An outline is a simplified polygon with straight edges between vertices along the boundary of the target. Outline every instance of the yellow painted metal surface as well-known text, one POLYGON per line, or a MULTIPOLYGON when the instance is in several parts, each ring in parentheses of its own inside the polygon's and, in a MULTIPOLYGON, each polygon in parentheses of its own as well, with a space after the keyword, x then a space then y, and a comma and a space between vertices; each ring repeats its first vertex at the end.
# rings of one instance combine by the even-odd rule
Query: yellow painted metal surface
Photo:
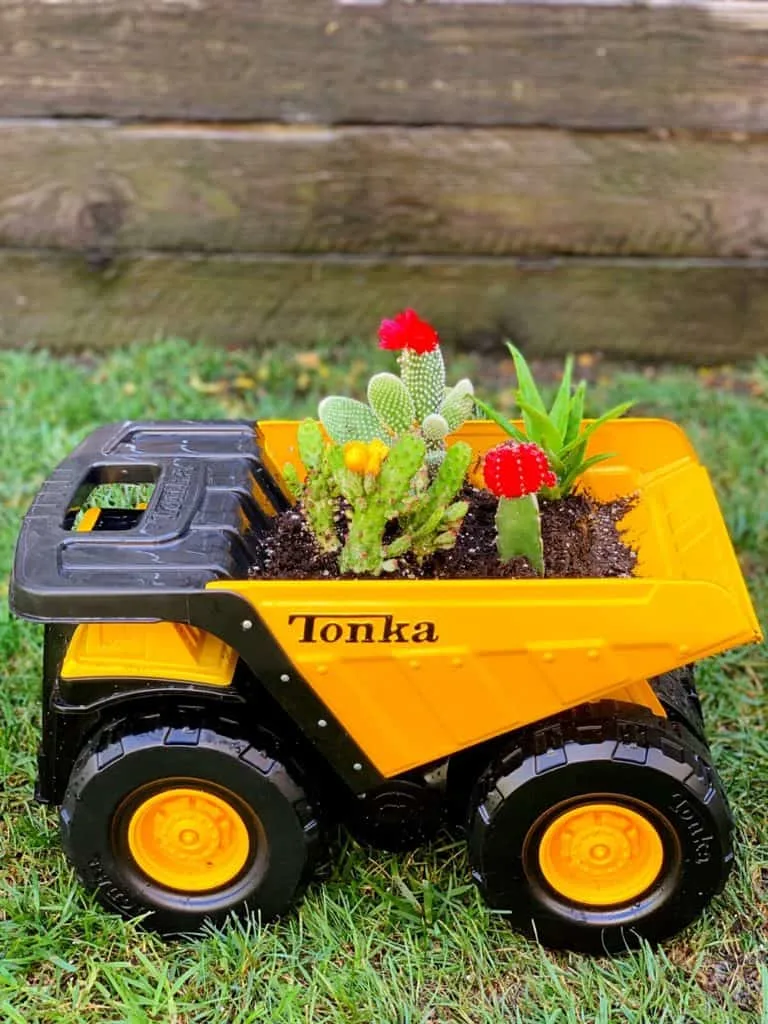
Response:
MULTIPOLYGON (((603 499, 637 492, 638 504, 626 519, 627 537, 640 548, 638 576, 630 579, 440 580, 217 581, 210 586, 242 594, 256 609, 297 668, 384 775, 395 774, 586 701, 609 697, 633 700, 661 711, 646 681, 650 677, 760 637, 759 626, 710 483, 682 430, 667 421, 630 419, 610 423, 596 432, 588 453, 613 452, 616 456, 589 471, 582 483, 603 499)), ((295 458, 296 423, 261 423, 265 440, 278 466, 295 458)), ((492 423, 472 423, 457 434, 480 452, 498 442, 502 434, 492 423)))
POLYGON ((237 660, 237 652, 216 637, 202 630, 180 623, 167 622, 147 623, 124 623, 109 622, 81 624, 77 627, 67 649, 61 672, 63 679, 102 678, 153 678, 226 687, 231 682, 237 660))

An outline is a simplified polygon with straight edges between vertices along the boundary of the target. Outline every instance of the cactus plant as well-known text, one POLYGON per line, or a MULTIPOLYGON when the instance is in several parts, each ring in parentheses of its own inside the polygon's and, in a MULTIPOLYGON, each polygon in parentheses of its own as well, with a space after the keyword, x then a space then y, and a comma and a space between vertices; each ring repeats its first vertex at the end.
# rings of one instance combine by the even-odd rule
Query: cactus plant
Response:
POLYGON ((467 502, 453 500, 462 486, 472 455, 470 447, 462 442, 454 444, 434 478, 430 483, 425 460, 426 445, 423 439, 409 433, 399 438, 391 448, 375 437, 372 441, 350 441, 342 446, 326 440, 317 421, 306 419, 298 428, 298 451, 307 473, 302 481, 291 463, 282 470, 322 553, 339 552, 339 571, 375 575, 396 567, 397 558, 411 551, 419 561, 437 550, 452 547, 467 510, 467 502), (336 523, 343 505, 349 524, 343 544, 336 523), (394 521, 398 521, 399 533, 385 543, 385 530, 394 521))
POLYGON ((420 319, 413 310, 406 310, 392 320, 383 320, 379 330, 380 347, 398 352, 400 377, 390 373, 378 373, 370 379, 367 390, 368 404, 340 396, 329 396, 320 402, 318 414, 330 437, 341 445, 350 441, 370 441, 377 438, 390 444, 409 430, 419 433, 425 442, 425 458, 430 467, 437 468, 445 453, 445 437, 460 426, 471 414, 474 407, 473 385, 466 377, 449 390, 445 384, 445 367, 437 333, 431 325, 420 319))
POLYGON ((539 575, 544 575, 544 562, 539 509, 536 493, 543 488, 555 488, 557 480, 548 463, 546 454, 537 444, 524 442, 506 442, 487 452, 483 464, 485 482, 489 490, 499 498, 496 515, 497 545, 501 561, 507 562, 516 557, 525 556, 539 575))
POLYGON ((340 556, 339 567, 341 572, 380 574, 385 567, 386 553, 384 533, 389 521, 397 517, 410 488, 412 479, 424 462, 424 441, 407 433, 399 438, 382 461, 374 464, 375 472, 364 472, 368 465, 360 467, 357 451, 334 448, 333 472, 336 485, 349 506, 349 526, 346 540, 340 556))
POLYGON ((453 547, 458 533, 468 509, 467 501, 453 501, 462 486, 472 458, 472 448, 463 442, 457 442, 448 450, 431 483, 413 497, 400 519, 402 534, 391 543, 387 550, 387 556, 391 558, 410 550, 420 562, 437 550, 453 547))
POLYGON ((284 476, 293 495, 300 502, 308 526, 314 536, 321 551, 328 553, 339 550, 340 544, 336 528, 336 516, 338 505, 339 491, 333 476, 330 448, 324 439, 320 425, 315 420, 306 419, 298 426, 297 439, 299 455, 306 471, 306 477, 302 484, 294 467, 288 463, 284 468, 284 476))

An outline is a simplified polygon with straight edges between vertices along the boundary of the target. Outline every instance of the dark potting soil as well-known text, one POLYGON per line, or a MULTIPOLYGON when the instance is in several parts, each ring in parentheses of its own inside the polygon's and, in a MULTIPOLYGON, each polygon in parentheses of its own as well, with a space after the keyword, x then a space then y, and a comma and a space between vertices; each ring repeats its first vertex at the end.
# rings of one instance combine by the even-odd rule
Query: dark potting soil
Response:
MULTIPOLYGON (((618 524, 633 504, 631 497, 601 504, 585 494, 575 494, 556 501, 540 500, 545 576, 557 578, 626 577, 633 575, 637 553, 623 541, 618 524)), ((521 557, 503 565, 498 558, 494 518, 497 501, 490 493, 467 487, 461 497, 469 502, 469 508, 453 549, 436 553, 419 565, 413 560, 401 559, 398 571, 381 574, 381 579, 418 578, 535 578, 535 573, 527 560, 521 557)), ((261 556, 251 571, 251 578, 286 579, 339 578, 337 555, 319 553, 299 507, 294 507, 276 518, 264 541, 261 556)))

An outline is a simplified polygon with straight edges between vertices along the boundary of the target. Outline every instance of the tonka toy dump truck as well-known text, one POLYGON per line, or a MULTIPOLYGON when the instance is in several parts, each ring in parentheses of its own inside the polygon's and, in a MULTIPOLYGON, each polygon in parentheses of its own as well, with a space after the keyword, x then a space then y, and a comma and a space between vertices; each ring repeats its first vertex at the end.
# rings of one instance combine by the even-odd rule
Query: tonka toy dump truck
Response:
MULTIPOLYGON (((123 423, 94 432, 45 482, 23 522, 11 585, 12 607, 19 616, 45 623, 43 735, 39 758, 38 799, 59 806, 63 846, 83 882, 105 906, 166 933, 187 933, 242 906, 269 918, 286 911, 308 881, 329 824, 342 820, 363 841, 393 849, 423 842, 447 820, 466 830, 471 871, 489 904, 543 943, 602 953, 669 936, 695 918, 725 883, 732 859, 732 817, 709 752, 690 664, 701 658, 759 638, 759 627, 706 472, 679 428, 665 421, 628 419, 606 424, 592 438, 591 450, 616 454, 587 473, 584 484, 599 498, 638 494, 625 525, 640 554, 636 577, 611 579, 339 580, 289 581, 248 578, 271 518, 290 504, 278 467, 297 460, 293 422, 123 423), (149 500, 126 508, 100 507, 91 498, 101 486, 143 485, 149 500)), ((459 433, 480 453, 498 442, 500 432, 490 423, 472 423, 459 433)))

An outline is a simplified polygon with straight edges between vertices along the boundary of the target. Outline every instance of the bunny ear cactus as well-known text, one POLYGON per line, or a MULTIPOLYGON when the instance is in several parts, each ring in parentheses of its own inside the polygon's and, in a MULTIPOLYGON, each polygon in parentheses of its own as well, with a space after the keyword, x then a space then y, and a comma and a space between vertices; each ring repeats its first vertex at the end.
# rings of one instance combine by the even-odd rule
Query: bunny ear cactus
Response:
POLYGON ((463 442, 457 442, 447 452, 430 484, 426 486, 422 479, 418 481, 421 485, 412 499, 406 503, 406 510, 400 518, 403 533, 390 544, 387 553, 390 558, 411 550, 419 562, 439 549, 453 548, 459 530, 468 510, 468 502, 453 500, 462 488, 473 454, 471 447, 463 442))
POLYGON ((321 551, 327 553, 337 551, 340 546, 335 523, 339 493, 333 474, 331 450, 323 436, 320 424, 312 419, 306 419, 300 423, 297 434, 298 453, 306 471, 305 481, 301 482, 295 469, 291 464, 286 464, 283 471, 284 477, 294 497, 301 503, 307 523, 314 536, 321 551))
POLYGON ((419 318, 415 311, 407 309, 393 319, 382 321, 379 331, 380 348, 397 351, 402 380, 413 399, 419 422, 431 413, 437 412, 445 394, 445 367, 437 333, 431 325, 419 318))
POLYGON ((514 345, 507 343, 514 362, 518 385, 515 398, 520 408, 525 429, 524 434, 484 401, 476 400, 478 407, 517 442, 533 442, 544 450, 558 479, 554 486, 546 488, 546 497, 559 498, 569 494, 579 477, 590 467, 612 457, 608 452, 585 457, 588 440, 601 425, 626 413, 634 403, 628 402, 617 405, 583 428, 582 423, 587 383, 581 382, 576 388, 572 387, 573 357, 567 356, 560 384, 551 407, 547 409, 524 356, 514 345))
POLYGON ((339 396, 329 396, 320 401, 318 415, 330 438, 340 444, 355 440, 366 442, 376 439, 384 441, 386 437, 380 422, 370 407, 364 403, 350 398, 339 396))
POLYGON ((383 321, 379 330, 380 348, 398 352, 400 376, 390 373, 378 373, 371 378, 367 391, 368 404, 340 396, 330 396, 320 403, 319 416, 330 437, 341 445, 351 441, 370 441, 377 438, 389 444, 407 432, 418 433, 424 439, 426 463, 435 470, 445 455, 445 437, 460 426, 472 413, 474 406, 473 386, 466 377, 450 389, 446 388, 444 363, 436 330, 412 310, 405 310, 393 319, 383 321))
POLYGON ((452 388, 446 390, 438 411, 446 422, 450 431, 455 431, 472 415, 475 402, 473 385, 468 378, 463 378, 452 388))
POLYGON ((544 562, 539 509, 536 493, 543 488, 554 488, 558 480, 550 468, 545 452, 536 444, 524 442, 508 442, 495 447, 486 454, 483 465, 485 483, 489 490, 499 498, 496 515, 497 545, 501 561, 507 562, 516 557, 525 556, 539 575, 544 575, 544 562))
POLYGON ((371 378, 368 385, 367 394, 370 407, 378 421, 392 436, 397 436, 410 430, 416 421, 416 412, 414 402, 406 386, 400 378, 390 373, 378 373, 371 378))
POLYGON ((431 484, 427 482, 424 470, 425 441, 411 434, 405 434, 389 449, 376 439, 370 443, 348 442, 343 448, 333 447, 330 459, 335 484, 348 505, 349 530, 339 561, 340 572, 377 575, 395 567, 397 558, 411 551, 419 561, 435 551, 452 546, 467 510, 467 503, 452 501, 461 488, 472 453, 468 445, 458 443, 452 447, 431 484), (388 524, 396 519, 403 532, 385 544, 384 537, 388 524))
POLYGON ((411 480, 424 461, 424 441, 411 435, 403 435, 381 460, 369 450, 362 454, 356 441, 344 447, 341 460, 335 457, 334 478, 340 492, 350 506, 349 529, 339 564, 340 572, 380 574, 384 568, 386 553, 383 540, 384 532, 389 521, 397 516, 410 488, 411 480))

